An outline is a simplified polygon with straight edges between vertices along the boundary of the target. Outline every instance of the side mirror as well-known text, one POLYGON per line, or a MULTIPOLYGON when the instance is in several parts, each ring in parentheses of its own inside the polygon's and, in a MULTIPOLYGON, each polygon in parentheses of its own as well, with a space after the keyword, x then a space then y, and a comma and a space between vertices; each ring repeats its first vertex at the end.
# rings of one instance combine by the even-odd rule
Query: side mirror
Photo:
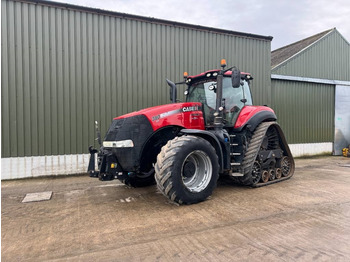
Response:
POLYGON ((241 79, 241 74, 239 70, 235 68, 232 70, 231 81, 232 79, 232 84, 233 88, 238 88, 240 87, 241 79))
POLYGON ((176 103, 177 95, 177 89, 175 83, 174 83, 171 81, 167 79, 166 80, 166 81, 170 88, 170 101, 171 99, 172 103, 176 103))

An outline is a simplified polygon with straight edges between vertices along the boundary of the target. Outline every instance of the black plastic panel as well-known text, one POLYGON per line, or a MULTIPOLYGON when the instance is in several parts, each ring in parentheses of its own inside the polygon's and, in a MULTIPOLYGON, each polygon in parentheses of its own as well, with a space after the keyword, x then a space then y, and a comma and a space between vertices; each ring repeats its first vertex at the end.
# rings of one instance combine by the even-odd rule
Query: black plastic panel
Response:
POLYGON ((117 158, 120 165, 124 171, 138 171, 140 159, 140 152, 148 138, 153 133, 153 129, 145 115, 141 115, 131 117, 122 119, 117 119, 113 121, 105 137, 104 141, 118 141, 130 139, 134 142, 134 147, 130 148, 118 148, 110 149, 117 158))

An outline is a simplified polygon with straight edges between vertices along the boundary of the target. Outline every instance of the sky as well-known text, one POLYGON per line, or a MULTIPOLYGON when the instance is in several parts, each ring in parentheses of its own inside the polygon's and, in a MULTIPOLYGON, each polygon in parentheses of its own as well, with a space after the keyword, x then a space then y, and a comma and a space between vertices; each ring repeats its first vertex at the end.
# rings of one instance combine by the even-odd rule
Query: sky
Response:
POLYGON ((335 27, 350 43, 350 0, 250 0, 239 1, 229 0, 225 1, 203 0, 105 0, 96 1, 95 0, 55 0, 61 2, 113 11, 186 23, 223 29, 267 36, 273 36, 271 48, 273 50, 335 27))

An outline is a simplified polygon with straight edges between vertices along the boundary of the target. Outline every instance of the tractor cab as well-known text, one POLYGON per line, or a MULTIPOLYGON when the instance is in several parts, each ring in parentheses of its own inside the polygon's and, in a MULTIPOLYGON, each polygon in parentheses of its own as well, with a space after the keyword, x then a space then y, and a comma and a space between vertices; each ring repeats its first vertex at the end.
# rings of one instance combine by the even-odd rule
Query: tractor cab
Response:
MULTIPOLYGON (((231 76, 233 71, 227 71, 224 75, 222 83, 222 114, 224 127, 233 127, 242 108, 246 105, 252 105, 252 98, 249 85, 249 81, 253 78, 249 74, 241 73, 241 79, 239 87, 233 87, 231 76)), ((187 77, 186 82, 188 84, 188 88, 185 92, 186 98, 186 102, 198 102, 202 103, 206 126, 209 127, 214 125, 214 119, 217 97, 217 80, 218 70, 214 70, 199 74, 201 75, 187 77)))

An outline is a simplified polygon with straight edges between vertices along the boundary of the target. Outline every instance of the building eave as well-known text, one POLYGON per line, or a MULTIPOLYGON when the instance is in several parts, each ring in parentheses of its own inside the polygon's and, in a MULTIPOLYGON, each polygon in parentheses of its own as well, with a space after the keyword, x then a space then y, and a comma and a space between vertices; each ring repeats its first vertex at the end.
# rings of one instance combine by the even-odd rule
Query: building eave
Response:
POLYGON ((179 22, 162 19, 155 18, 136 15, 105 10, 101 9, 82 6, 52 1, 36 0, 14 0, 12 1, 34 4, 59 8, 66 9, 74 11, 82 11, 84 12, 121 18, 151 23, 165 25, 202 31, 221 34, 232 35, 240 37, 249 38, 271 42, 273 38, 272 36, 265 36, 254 34, 235 31, 224 29, 210 27, 179 22))

